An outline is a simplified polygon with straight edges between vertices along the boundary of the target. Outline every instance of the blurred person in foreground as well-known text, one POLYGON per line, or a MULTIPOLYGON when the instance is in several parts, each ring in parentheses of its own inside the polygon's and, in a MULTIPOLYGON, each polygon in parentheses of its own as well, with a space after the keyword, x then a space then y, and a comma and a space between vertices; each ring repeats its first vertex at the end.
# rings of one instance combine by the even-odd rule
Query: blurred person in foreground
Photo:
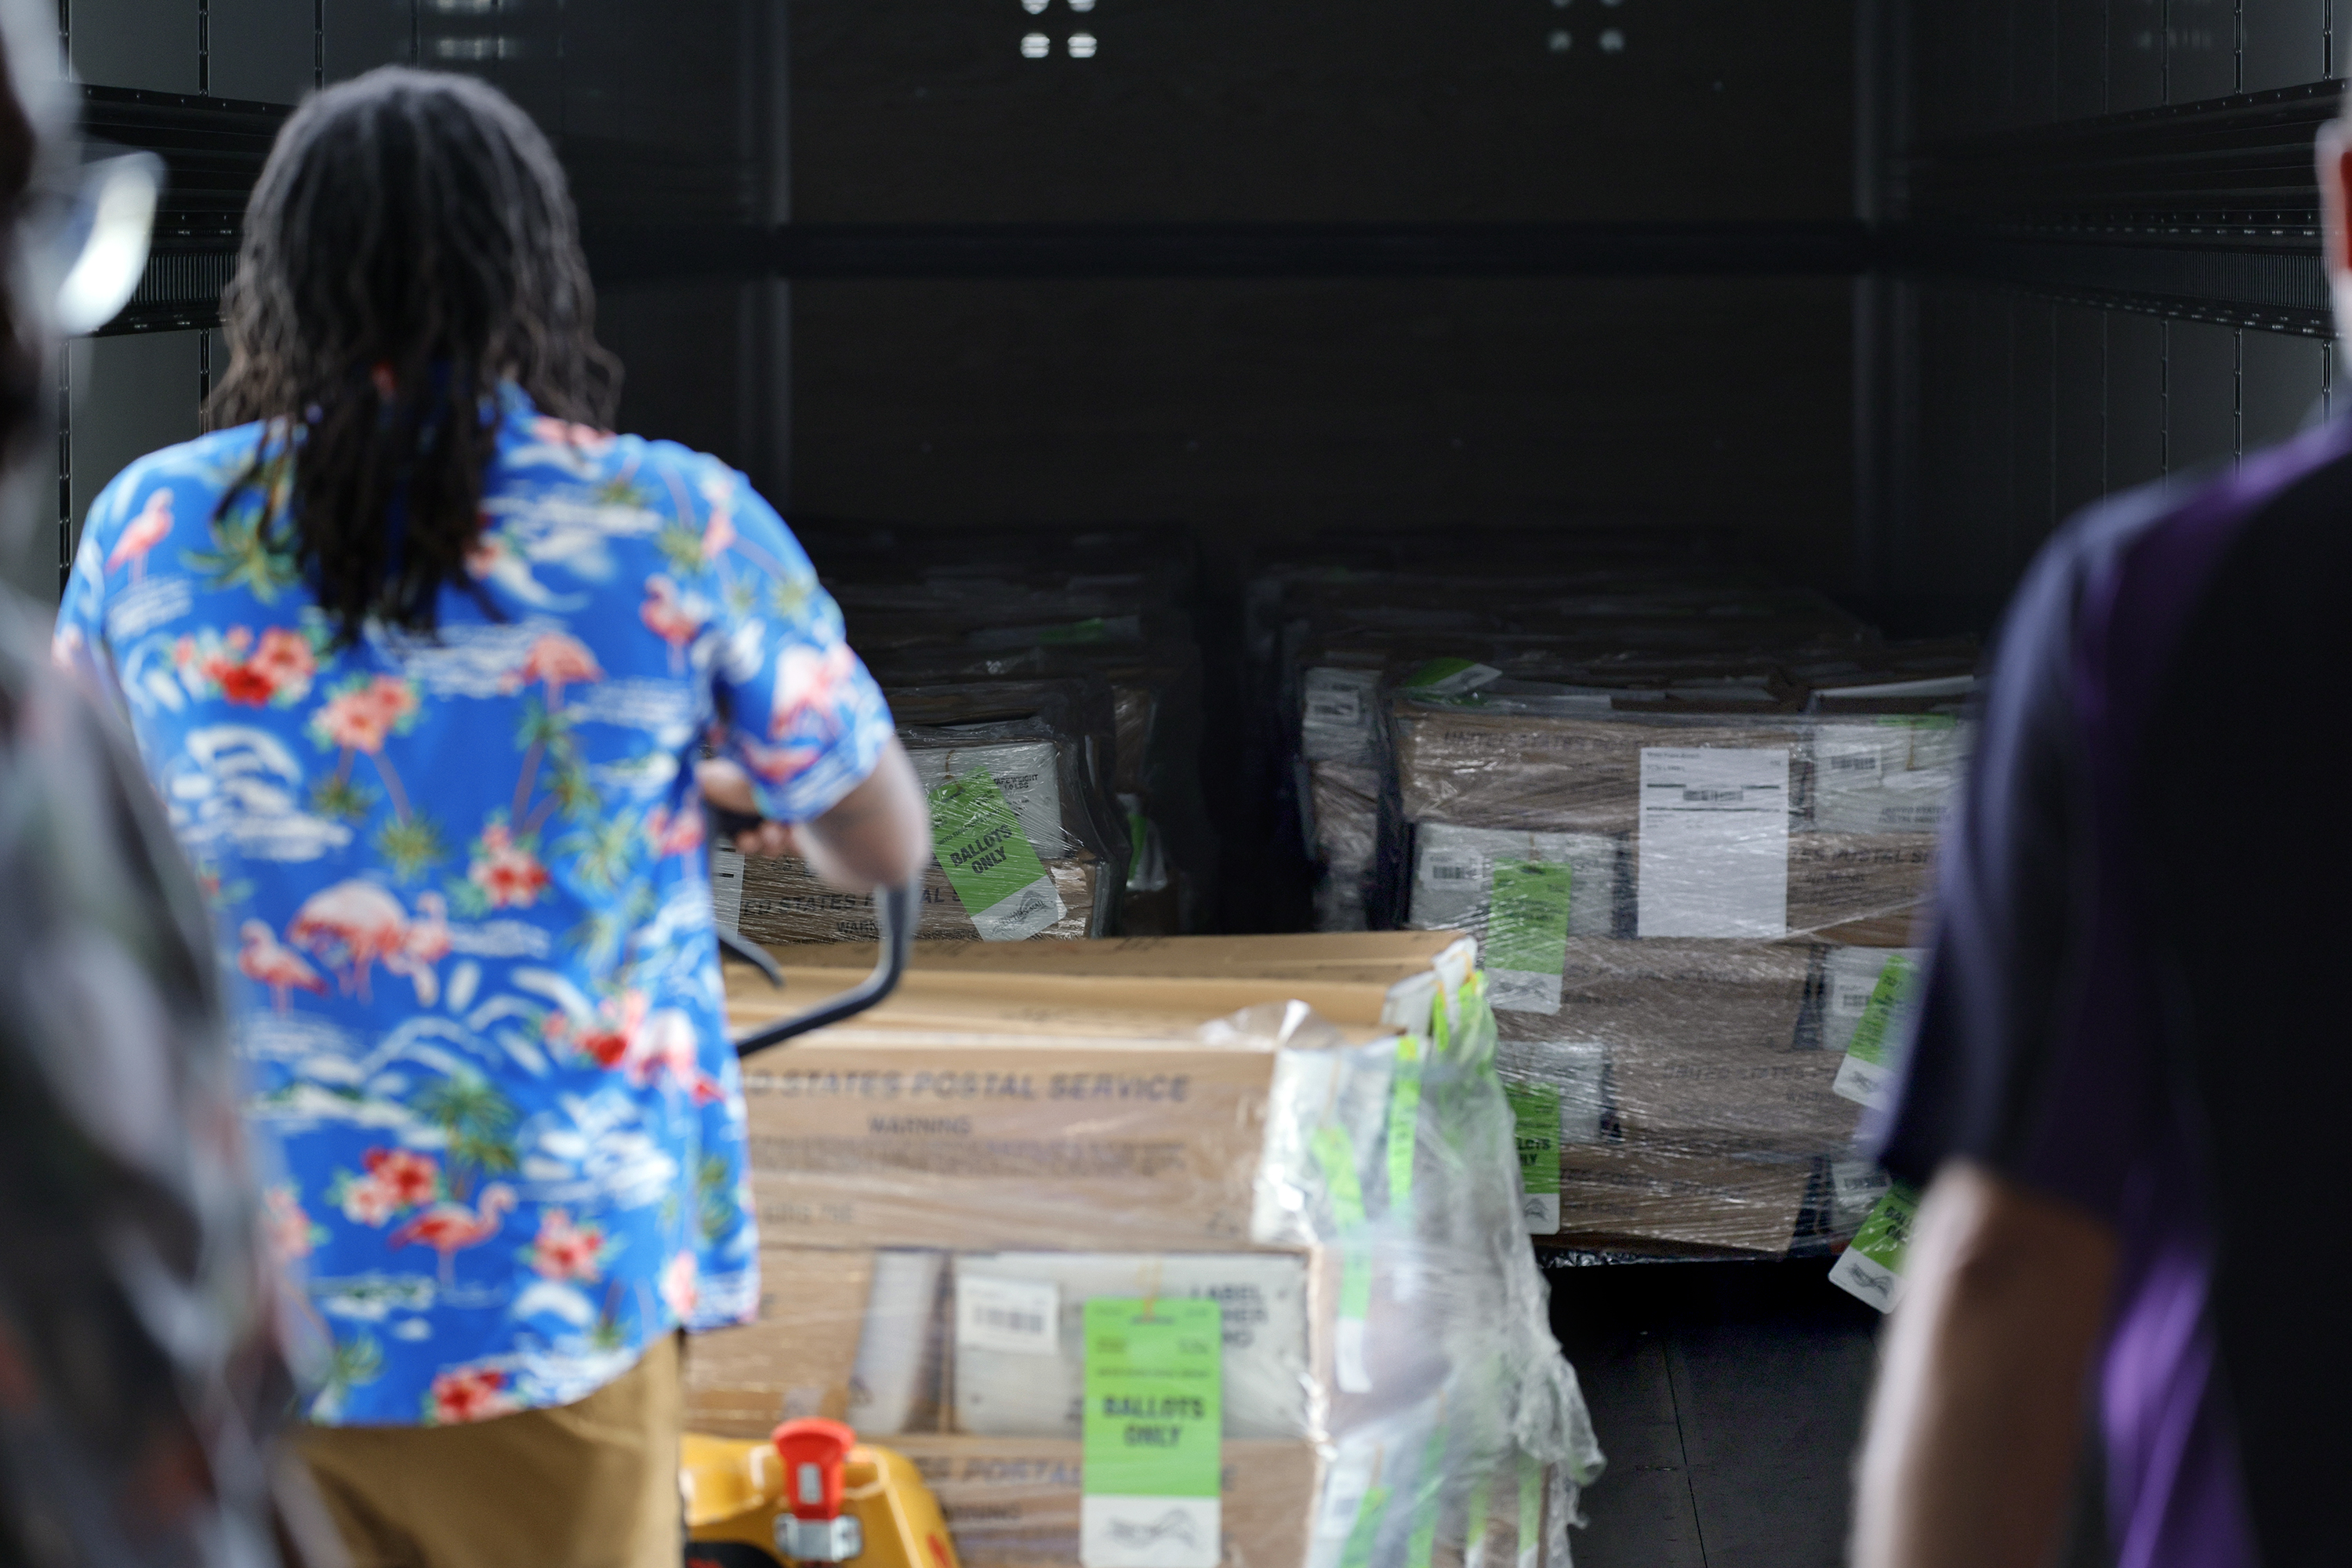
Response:
POLYGON ((854 889, 908 879, 929 858, 927 810, 884 704, 793 536, 738 472, 676 445, 608 433, 618 369, 592 339, 592 295, 564 180, 545 139, 512 103, 475 79, 386 68, 311 96, 288 121, 256 187, 224 320, 232 357, 213 413, 239 424, 134 462, 95 500, 57 624, 55 652, 120 699, 181 841, 198 863, 239 1003, 251 1121, 283 1142, 288 1178, 268 1194, 270 1221, 334 1347, 297 1441, 359 1563, 667 1566, 679 1561, 679 1334, 749 1320, 760 1294, 739 1075, 725 1033, 701 802, 769 819, 751 846, 781 848, 782 823, 827 879, 854 889))
MULTIPOLYGON (((2338 417, 2196 489, 2149 488, 2103 505, 2071 522, 2041 554, 2007 613, 1968 795, 1945 844, 1934 947, 1883 1158, 1896 1177, 1930 1184, 1916 1218, 1858 1475, 1855 1561, 1864 1568, 2041 1568, 2057 1545, 2088 1403, 2103 1426, 2109 1531, 2121 1568, 2246 1568, 2342 1562, 2352 1363, 2345 1345, 2347 1227, 2335 1204, 2352 1102, 2341 933, 2352 865, 2326 769, 2348 652, 2342 590, 2352 578, 2352 423, 2338 417)), ((2318 162, 2337 319, 2352 329, 2346 215, 2352 203, 2352 142, 2340 123, 2322 132, 2318 162)))
MULTIPOLYGON (((48 667, 47 615, 0 587, 0 1564, 26 1568, 96 1564, 255 1568, 334 1557, 333 1541, 273 1441, 292 1397, 257 1192, 237 1117, 237 1080, 201 897, 115 717, 48 667)), ((80 232, 65 219, 80 173, 58 57, 55 8, 0 0, 0 203, 8 217, 0 288, 0 461, 55 461, 38 437, 57 342, 56 303, 80 232)), ((7 548, 28 546, 26 518, 9 519, 7 548)))

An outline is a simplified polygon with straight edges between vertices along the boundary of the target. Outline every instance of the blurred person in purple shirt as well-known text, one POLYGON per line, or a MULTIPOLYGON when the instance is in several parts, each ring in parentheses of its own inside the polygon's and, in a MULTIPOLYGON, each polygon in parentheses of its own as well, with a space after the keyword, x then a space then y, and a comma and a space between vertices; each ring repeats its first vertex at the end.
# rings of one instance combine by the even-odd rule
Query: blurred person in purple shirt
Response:
MULTIPOLYGON (((1899 1098, 1883 1131, 1883 1160, 1897 1178, 1927 1184, 1859 1468, 1854 1561, 1864 1568, 2040 1568, 2056 1547, 2088 1406, 2097 1410, 2106 1462, 2106 1516, 2119 1568, 2246 1568, 2342 1562, 2352 1366, 2344 1341, 2347 1228, 2333 1194, 2352 1135, 2352 1056, 2345 1047, 2341 932, 2352 859, 2331 772, 2348 652, 2342 590, 2352 578, 2352 423, 2337 418, 2199 488, 2151 488, 2103 503, 2061 530, 2026 575, 1999 640, 1969 789, 1944 845, 1933 947, 1899 1098)), ((2339 121, 2318 142, 2326 256, 2339 321, 2352 325, 2346 211, 2352 203, 2352 132, 2339 121)))

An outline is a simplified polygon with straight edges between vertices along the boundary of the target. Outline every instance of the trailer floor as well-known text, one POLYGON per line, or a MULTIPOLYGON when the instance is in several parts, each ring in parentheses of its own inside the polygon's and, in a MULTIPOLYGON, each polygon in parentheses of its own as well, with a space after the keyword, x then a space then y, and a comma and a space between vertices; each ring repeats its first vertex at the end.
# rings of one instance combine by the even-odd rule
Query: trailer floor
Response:
POLYGON ((1549 1270, 1555 1330, 1580 1377, 1609 1464, 1583 1502, 1591 1525, 1571 1535, 1575 1568, 1833 1568, 1845 1561, 1851 1465, 1872 1372, 1879 1314, 1828 1284, 1826 1259, 1787 1263, 1666 1263, 1549 1270))
MULTIPOLYGON (((1582 1502, 1590 1525, 1570 1534, 1573 1568, 1838 1568, 1846 1562, 1852 1466, 1873 1371, 1880 1314, 1827 1283, 1828 1259, 1780 1263, 1664 1263, 1549 1270, 1554 1330, 1580 1375, 1608 1465, 1582 1502)), ((2108 1568, 2098 1495, 2096 1447, 2086 1449, 2067 1541, 2058 1559, 2064 1568, 2108 1568)))

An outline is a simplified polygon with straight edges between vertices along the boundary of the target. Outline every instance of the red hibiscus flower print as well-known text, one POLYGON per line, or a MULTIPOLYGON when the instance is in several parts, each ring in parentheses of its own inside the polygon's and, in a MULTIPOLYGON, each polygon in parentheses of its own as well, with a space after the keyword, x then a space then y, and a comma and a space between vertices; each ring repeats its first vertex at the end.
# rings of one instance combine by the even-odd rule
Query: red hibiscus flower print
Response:
POLYGON ((368 1150, 362 1161, 372 1180, 382 1186, 398 1206, 421 1206, 434 1201, 439 1191, 439 1174, 432 1158, 410 1152, 380 1148, 368 1150))
POLYGON ((550 1208, 541 1212, 541 1229, 526 1255, 533 1268, 545 1279, 593 1283, 601 1279, 601 1263, 604 1239, 600 1227, 575 1226, 564 1209, 550 1208))
POLYGON ((451 1425, 471 1423, 510 1413, 517 1408, 517 1402, 506 1388, 506 1373, 494 1367, 455 1368, 436 1374, 425 1400, 430 1420, 436 1424, 451 1425))
POLYGON ((468 879, 480 890, 490 908, 530 908, 551 882, 549 871, 529 847, 517 844, 506 824, 494 822, 485 826, 468 868, 468 879))

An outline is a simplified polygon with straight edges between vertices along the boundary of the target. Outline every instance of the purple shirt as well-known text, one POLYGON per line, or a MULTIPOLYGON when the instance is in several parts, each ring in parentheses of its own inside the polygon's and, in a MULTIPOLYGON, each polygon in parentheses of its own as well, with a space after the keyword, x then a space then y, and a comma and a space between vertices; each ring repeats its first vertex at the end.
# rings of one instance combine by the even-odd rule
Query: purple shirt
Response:
POLYGON ((2339 424, 2249 459, 2231 475, 2195 493, 2137 491, 2078 518, 2050 542, 2021 587, 1999 640, 1969 789, 1943 847, 1935 937, 1899 1100, 1883 1130, 1884 1160, 1898 1177, 1925 1182, 1946 1158, 1967 1157, 2105 1219, 2121 1238, 2120 1270, 2098 1378, 2109 1473, 2109 1521, 2119 1568, 2252 1568, 2258 1561, 2296 1562, 2297 1520, 2268 1517, 2249 1490, 2242 1442, 2269 1373, 2255 1310, 2215 1310, 2229 1258, 2259 1258, 2227 1176, 2266 1152, 2245 1149, 2243 1108, 2216 1104, 2216 1086, 2246 1079, 2210 1069, 2246 1042, 2210 997, 2230 942, 2266 907, 2253 877, 2323 879, 2322 865, 2245 861, 2242 905, 2227 865, 2186 877, 2181 865, 2232 859, 2227 830, 2262 809, 2183 756, 2220 715, 2263 701, 2264 674, 2310 662, 2279 636, 2299 615, 2249 613, 2248 559, 2275 561, 2307 532, 2318 539, 2352 508, 2352 433, 2339 424), (2188 792, 2177 773, 2221 784, 2181 813, 2188 792), (2228 681, 2189 679, 2223 663, 2243 669, 2228 681), (2210 873, 2221 892, 2192 897, 2210 873))

